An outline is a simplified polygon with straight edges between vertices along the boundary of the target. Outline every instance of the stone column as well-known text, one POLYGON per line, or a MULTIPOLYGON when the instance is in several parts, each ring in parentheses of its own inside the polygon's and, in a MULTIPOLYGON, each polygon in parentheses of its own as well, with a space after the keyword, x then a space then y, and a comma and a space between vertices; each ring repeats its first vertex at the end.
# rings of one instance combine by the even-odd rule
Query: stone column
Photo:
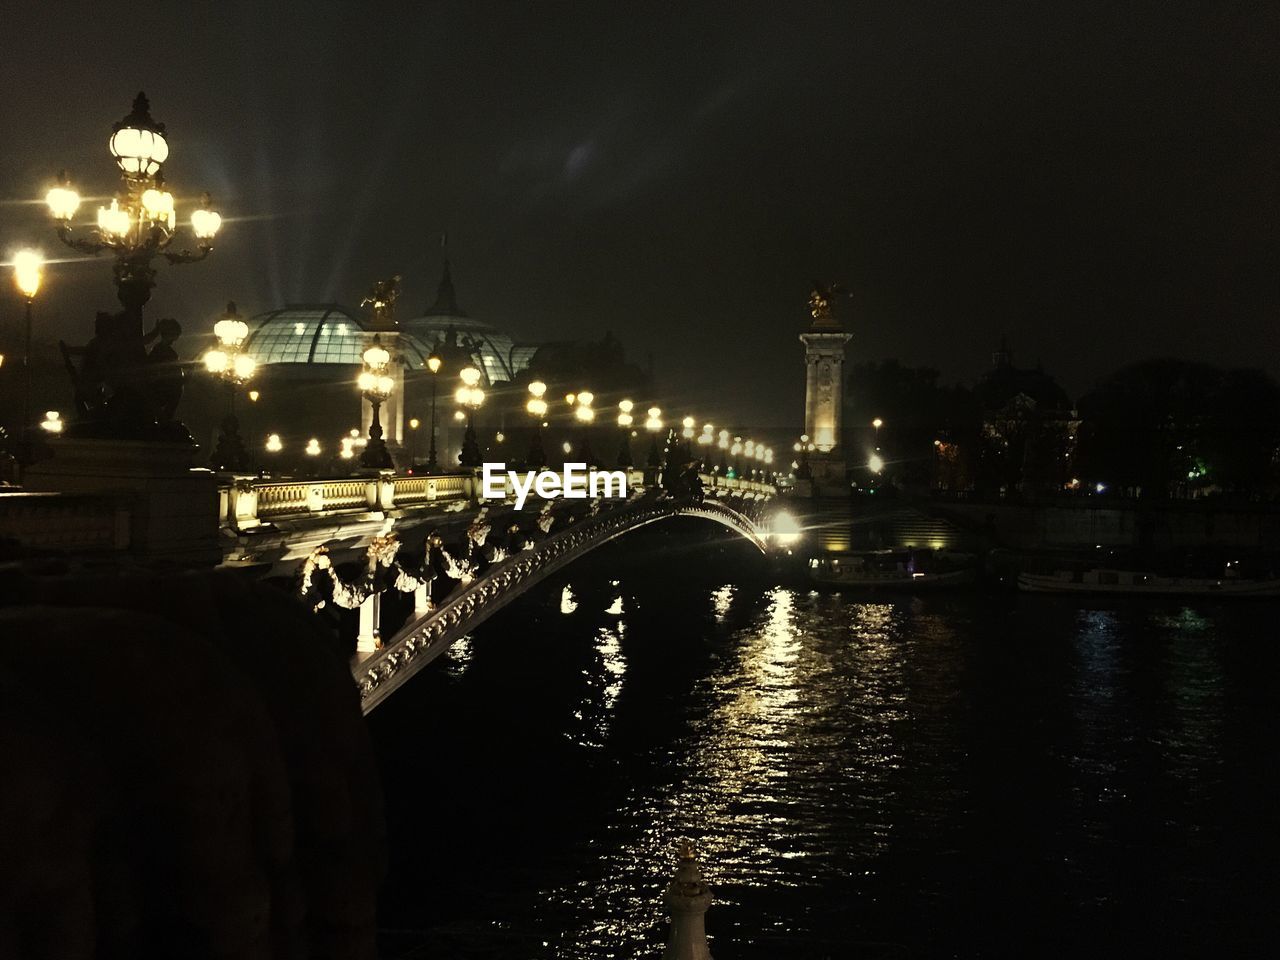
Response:
POLYGON ((359 611, 359 626, 357 640, 357 654, 370 654, 376 651, 380 645, 380 593, 376 591, 362 602, 359 611))
POLYGON ((677 868, 664 897, 671 919, 671 923, 668 942, 661 960, 712 960, 705 934, 705 914, 711 902, 710 890, 703 880, 690 843, 685 842, 681 844, 677 868))

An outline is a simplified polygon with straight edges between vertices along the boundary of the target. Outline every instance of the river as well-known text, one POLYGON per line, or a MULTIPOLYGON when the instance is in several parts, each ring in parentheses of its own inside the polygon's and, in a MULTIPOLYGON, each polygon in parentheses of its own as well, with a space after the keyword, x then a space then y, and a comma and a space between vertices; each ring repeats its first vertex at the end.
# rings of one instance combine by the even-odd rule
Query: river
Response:
POLYGON ((852 597, 784 585, 742 545, 719 542, 690 547, 670 532, 633 535, 594 555, 501 613, 381 706, 370 719, 386 790, 392 861, 382 903, 385 954, 404 957, 561 958, 660 957, 666 926, 660 903, 679 838, 694 841, 715 899, 707 919, 716 960, 877 956, 1128 955, 1268 952, 1280 888, 1277 605, 1263 600, 1224 605, 958 593, 919 597, 852 597))

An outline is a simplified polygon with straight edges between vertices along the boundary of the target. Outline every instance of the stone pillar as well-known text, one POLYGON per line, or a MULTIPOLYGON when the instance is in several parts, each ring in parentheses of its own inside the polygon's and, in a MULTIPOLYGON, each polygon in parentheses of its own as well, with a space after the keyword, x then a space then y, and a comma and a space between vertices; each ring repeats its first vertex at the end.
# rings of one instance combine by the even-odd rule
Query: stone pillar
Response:
POLYGON ((843 368, 846 344, 852 337, 839 328, 832 330, 818 330, 814 328, 799 337, 805 346, 806 377, 805 430, 819 452, 829 454, 841 444, 843 389, 843 368))
POLYGON ((363 601, 359 609, 359 626, 357 640, 357 654, 369 654, 375 652, 381 644, 380 629, 380 603, 381 597, 379 592, 375 592, 363 601))
POLYGON ((419 617, 424 616, 431 611, 430 590, 430 581, 424 581, 414 590, 414 614, 419 617))
POLYGON ((815 494, 846 495, 846 453, 842 437, 843 370, 846 346, 851 337, 831 314, 824 300, 819 300, 810 329, 799 337, 805 347, 806 376, 805 431, 816 451, 807 457, 808 474, 815 494))
POLYGON ((681 846, 677 868, 664 897, 671 919, 671 923, 668 942, 661 960, 712 960, 705 934, 705 914, 711 902, 710 890, 703 880, 690 843, 684 842, 681 846))

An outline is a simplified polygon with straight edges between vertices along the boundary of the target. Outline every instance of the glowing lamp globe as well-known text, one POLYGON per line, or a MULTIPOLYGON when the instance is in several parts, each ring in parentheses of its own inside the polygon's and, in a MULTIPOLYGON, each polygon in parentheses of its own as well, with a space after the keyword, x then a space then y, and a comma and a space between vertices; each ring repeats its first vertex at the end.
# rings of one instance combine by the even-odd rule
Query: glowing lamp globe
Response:
POLYGON ((80 196, 75 190, 71 188, 64 172, 59 178, 58 185, 48 191, 46 195, 46 202, 53 217, 58 220, 65 222, 70 220, 76 213, 80 204, 80 196))
POLYGON ((582 391, 577 395, 578 403, 581 405, 590 407, 594 399, 594 395, 589 391, 582 391))
MULTIPOLYGON (((528 390, 532 397, 540 402, 547 389, 547 385, 543 382, 539 380, 535 380, 528 385, 528 390)), ((542 405, 545 413, 545 401, 542 405)))
POLYGON ((472 364, 468 364, 459 371, 460 380, 468 387, 474 387, 479 383, 481 376, 480 370, 472 364))
POLYGON ((244 342, 248 334, 248 327, 244 320, 239 316, 234 302, 228 302, 225 314, 214 324, 214 334, 221 344, 234 347, 238 346, 244 342))
POLYGON ((98 229, 101 233, 117 237, 122 237, 128 233, 132 226, 132 221, 127 210, 122 210, 119 206, 118 200, 113 197, 110 207, 99 207, 97 218, 98 229))
POLYGON ((362 371, 357 378, 357 384, 359 389, 363 392, 370 392, 375 388, 376 382, 376 376, 372 373, 368 371, 362 371))
POLYGON ((630 414, 634 407, 634 403, 629 399, 621 400, 618 405, 621 412, 625 414, 630 414))
POLYGON ((390 395, 394 388, 394 382, 393 378, 387 375, 377 376, 376 387, 376 391, 385 396, 390 395))
POLYGON ((595 414, 589 406, 581 405, 575 409, 575 415, 578 420, 586 423, 593 422, 595 414))
POLYGON ((43 259, 42 255, 35 250, 25 249, 16 253, 13 259, 13 263, 15 283, 19 291, 26 299, 31 300, 36 296, 42 281, 43 259))
POLYGON ((144 93, 140 92, 134 100, 132 112, 115 125, 109 143, 109 148, 120 170, 128 177, 135 179, 150 178, 156 174, 169 155, 169 149, 164 134, 164 125, 155 121, 149 114, 149 103, 144 93))
POLYGON ((220 214, 210 209, 200 208, 192 212, 191 219, 192 231, 199 240, 212 240, 220 229, 221 221, 220 214))
POLYGON ((243 380, 247 380, 252 377, 256 369, 256 361, 250 356, 246 354, 237 354, 232 362, 233 368, 233 373, 236 379, 243 380))
POLYGON ((143 192, 140 201, 144 212, 148 220, 154 223, 162 223, 172 229, 176 220, 176 216, 173 197, 169 192, 152 188, 143 192))
POLYGON ((220 374, 227 370, 231 361, 227 353, 220 350, 211 350, 205 353, 203 360, 207 371, 216 374, 220 374))
POLYGON ((362 356, 365 364, 372 368, 378 368, 385 367, 390 361, 390 353, 376 342, 365 350, 362 356))

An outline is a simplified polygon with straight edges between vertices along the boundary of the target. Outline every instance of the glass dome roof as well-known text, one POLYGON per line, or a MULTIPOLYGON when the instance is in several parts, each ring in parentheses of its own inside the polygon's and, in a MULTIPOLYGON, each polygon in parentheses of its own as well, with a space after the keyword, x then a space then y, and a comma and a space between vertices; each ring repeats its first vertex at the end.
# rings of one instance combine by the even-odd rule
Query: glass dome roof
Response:
POLYGON ((293 305, 259 314, 250 321, 251 331, 242 348, 260 364, 294 363, 335 364, 362 364, 361 354, 367 344, 363 324, 354 314, 338 304, 293 305))
POLYGON ((530 358, 517 346, 509 335, 488 324, 465 316, 428 315, 401 322, 401 341, 413 341, 422 351, 422 364, 437 343, 464 346, 470 341, 473 345, 487 384, 514 380, 514 375, 527 366, 530 358))
MULTIPOLYGON (((299 305, 295 304, 256 315, 250 322, 251 330, 243 349, 260 364, 336 364, 360 366, 369 334, 359 316, 339 304, 299 305)), ((488 324, 465 316, 433 314, 411 319, 399 324, 398 350, 409 369, 422 370, 436 344, 463 346, 472 344, 487 385, 514 379, 514 375, 528 366, 534 348, 527 345, 516 346, 511 337, 488 324)))

